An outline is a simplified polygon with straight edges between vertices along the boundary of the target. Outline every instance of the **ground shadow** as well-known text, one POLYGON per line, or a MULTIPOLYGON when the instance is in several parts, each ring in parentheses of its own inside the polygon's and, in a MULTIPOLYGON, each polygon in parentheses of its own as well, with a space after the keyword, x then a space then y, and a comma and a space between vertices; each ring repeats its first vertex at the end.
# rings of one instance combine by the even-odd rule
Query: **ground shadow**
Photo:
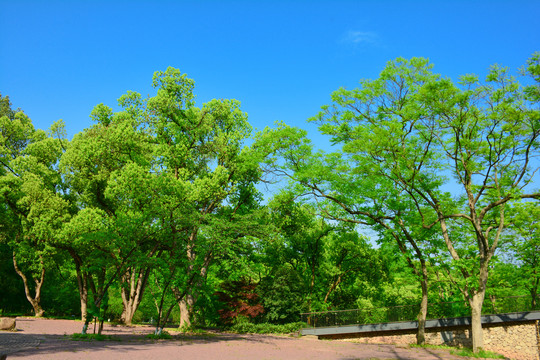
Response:
POLYGON ((10 333, 0 333, 0 355, 8 355, 8 358, 12 357, 59 353, 114 349, 126 352, 157 345, 158 344, 165 345, 186 346, 235 341, 267 344, 272 342, 272 336, 252 335, 219 333, 221 334, 203 334, 187 335, 185 334, 173 335, 171 339, 149 339, 143 334, 117 334, 113 331, 107 331, 106 335, 111 338, 100 341, 91 339, 79 340, 74 340, 71 335, 49 335, 25 334, 24 331, 10 333))

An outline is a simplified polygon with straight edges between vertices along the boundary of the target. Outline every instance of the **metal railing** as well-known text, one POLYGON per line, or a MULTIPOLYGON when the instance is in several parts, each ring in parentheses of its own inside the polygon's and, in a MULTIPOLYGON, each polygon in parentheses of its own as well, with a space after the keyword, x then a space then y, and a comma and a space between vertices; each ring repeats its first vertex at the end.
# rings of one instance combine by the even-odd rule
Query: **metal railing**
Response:
MULTIPOLYGON (((419 310, 419 305, 402 305, 404 306, 381 307, 377 307, 361 309, 328 311, 321 312, 301 313, 301 321, 305 323, 310 327, 323 327, 353 325, 358 324, 358 325, 405 321, 416 321, 419 310)), ((513 297, 493 298, 487 298, 484 302, 482 310, 482 314, 487 315, 506 313, 540 310, 540 296, 536 302, 536 306, 532 306, 531 296, 511 296, 513 297)), ((463 301, 457 301, 455 302, 448 302, 428 304, 428 310, 427 319, 451 318, 455 317, 470 316, 470 308, 467 302, 463 301)))

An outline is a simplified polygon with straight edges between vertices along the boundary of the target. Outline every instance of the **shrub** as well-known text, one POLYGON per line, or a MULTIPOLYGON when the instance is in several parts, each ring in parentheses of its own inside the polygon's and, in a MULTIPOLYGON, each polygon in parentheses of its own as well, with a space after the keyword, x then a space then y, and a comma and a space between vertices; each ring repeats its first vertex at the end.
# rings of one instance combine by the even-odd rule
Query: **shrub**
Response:
POLYGON ((263 323, 255 324, 250 322, 247 318, 240 316, 237 321, 230 329, 232 332, 239 333, 246 333, 269 334, 288 334, 298 332, 301 328, 306 327, 306 324, 302 322, 298 322, 283 324, 277 324, 263 323))
POLYGON ((264 316, 266 320, 273 323, 284 324, 290 323, 298 320, 299 315, 302 311, 303 295, 303 280, 297 272, 289 266, 284 265, 262 280, 260 285, 257 290, 261 297, 265 312, 264 316))
POLYGON ((224 290, 215 293, 217 296, 219 301, 223 304, 223 308, 218 310, 220 317, 224 324, 229 325, 233 323, 237 317, 241 316, 254 318, 264 312, 264 308, 260 303, 259 296, 255 291, 257 285, 250 283, 246 280, 242 280, 226 282, 219 286, 224 290))

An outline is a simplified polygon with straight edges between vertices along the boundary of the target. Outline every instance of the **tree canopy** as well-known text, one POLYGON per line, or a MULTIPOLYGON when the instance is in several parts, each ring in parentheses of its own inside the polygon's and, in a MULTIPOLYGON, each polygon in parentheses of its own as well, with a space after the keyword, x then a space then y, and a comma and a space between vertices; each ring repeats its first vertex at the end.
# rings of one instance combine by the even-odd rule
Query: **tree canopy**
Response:
MULTIPOLYGON (((480 318, 485 301, 495 305, 497 294, 526 295, 531 308, 538 307, 538 166, 540 127, 540 54, 534 54, 520 71, 522 83, 505 68, 493 65, 485 79, 468 74, 455 81, 434 72, 427 58, 398 59, 388 62, 376 80, 361 80, 358 89, 339 89, 331 94, 331 103, 310 119, 333 144, 326 152, 315 148, 304 130, 281 124, 254 134, 238 100, 217 98, 197 107, 194 81, 173 67, 155 73, 151 82, 156 92, 146 98, 131 90, 118 98, 118 111, 102 103, 95 106, 90 115, 95 123, 68 141, 61 120, 46 130, 35 129, 27 114, 13 109, 9 98, 0 96, 0 256, 14 265, 0 270, 8 275, 0 283, 14 295, 14 282, 22 280, 24 293, 36 317, 52 310, 58 314, 80 312, 85 332, 91 319, 115 318, 125 323, 144 320, 154 321, 158 334, 172 317, 182 328, 212 325, 234 326, 245 321, 283 323, 298 321, 300 312, 412 305, 419 321, 417 341, 423 344, 425 319, 442 307, 437 301, 460 301, 453 313, 471 312, 474 350, 483 346, 480 318), (60 284, 46 281, 49 277, 69 282, 61 301, 53 294, 60 284), (279 191, 264 197, 263 182, 281 180, 279 191), (516 286, 510 286, 510 279, 519 279, 516 286)), ((23 306, 11 307, 0 298, 2 312, 19 311, 23 306)))

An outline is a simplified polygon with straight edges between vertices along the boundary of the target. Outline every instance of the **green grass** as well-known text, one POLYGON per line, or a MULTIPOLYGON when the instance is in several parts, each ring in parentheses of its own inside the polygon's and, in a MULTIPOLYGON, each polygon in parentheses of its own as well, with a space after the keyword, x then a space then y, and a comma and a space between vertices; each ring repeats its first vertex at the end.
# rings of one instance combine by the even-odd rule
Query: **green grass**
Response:
POLYGON ((426 344, 422 345, 414 344, 409 344, 409 347, 412 348, 422 348, 437 349, 450 350, 454 350, 457 348, 444 345, 432 345, 426 344))
POLYGON ((472 349, 467 348, 463 348, 461 349, 451 350, 450 352, 451 354, 460 356, 478 358, 502 359, 506 359, 505 358, 504 356, 494 352, 481 349, 476 353, 473 352, 472 349))
POLYGON ((427 345, 429 344, 424 345, 410 344, 409 347, 416 348, 425 348, 436 349, 449 350, 450 354, 459 356, 477 358, 500 359, 504 359, 506 358, 502 355, 495 352, 488 351, 481 349, 475 354, 470 348, 457 348, 444 345, 427 345))
POLYGON ((114 340, 118 341, 118 339, 114 339, 113 337, 109 335, 93 334, 87 334, 75 333, 71 335, 70 334, 70 339, 76 341, 90 341, 94 340, 99 341, 110 340, 114 340))
POLYGON ((178 331, 182 333, 184 335, 190 336, 194 336, 200 338, 208 338, 215 337, 218 335, 205 329, 190 327, 192 328, 179 330, 177 329, 169 329, 172 331, 178 331))
POLYGON ((173 337, 166 331, 162 331, 162 333, 158 335, 159 334, 149 334, 145 336, 146 338, 155 340, 164 339, 172 339, 173 337))

